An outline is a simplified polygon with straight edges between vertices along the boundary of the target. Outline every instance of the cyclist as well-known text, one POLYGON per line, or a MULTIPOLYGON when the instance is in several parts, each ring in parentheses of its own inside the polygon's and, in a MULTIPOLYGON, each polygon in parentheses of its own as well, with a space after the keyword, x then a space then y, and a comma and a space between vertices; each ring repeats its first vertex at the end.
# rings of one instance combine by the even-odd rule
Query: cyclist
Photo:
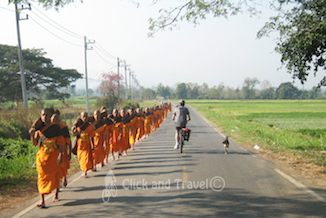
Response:
POLYGON ((179 130, 186 127, 187 121, 190 121, 190 115, 189 110, 184 106, 185 104, 185 102, 182 98, 179 102, 179 105, 177 105, 173 112, 172 120, 174 120, 175 125, 176 129, 175 134, 175 141, 176 143, 174 149, 178 149, 179 147, 179 130))

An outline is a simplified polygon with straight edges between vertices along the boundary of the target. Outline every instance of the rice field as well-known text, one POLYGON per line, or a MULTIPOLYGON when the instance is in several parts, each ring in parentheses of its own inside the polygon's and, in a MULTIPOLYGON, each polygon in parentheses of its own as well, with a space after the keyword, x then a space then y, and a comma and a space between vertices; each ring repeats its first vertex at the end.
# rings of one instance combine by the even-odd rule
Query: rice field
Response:
POLYGON ((315 164, 325 166, 326 162, 325 152, 326 150, 326 101, 322 100, 253 100, 249 101, 205 100, 187 100, 186 104, 191 106, 199 112, 222 131, 226 135, 228 135, 240 143, 248 145, 253 145, 257 144, 261 146, 272 150, 276 152, 285 150, 298 153, 312 159, 315 164))

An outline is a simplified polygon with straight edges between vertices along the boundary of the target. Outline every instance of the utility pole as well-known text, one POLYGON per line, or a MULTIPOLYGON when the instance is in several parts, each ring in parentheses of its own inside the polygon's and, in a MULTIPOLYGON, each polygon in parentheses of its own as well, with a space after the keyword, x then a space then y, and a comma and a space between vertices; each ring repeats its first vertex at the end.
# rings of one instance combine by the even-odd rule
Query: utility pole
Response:
POLYGON ((130 69, 129 70, 129 92, 131 96, 131 100, 133 100, 132 97, 132 93, 131 88, 132 90, 131 84, 132 86, 131 82, 132 84, 131 75, 132 73, 130 69))
MULTIPOLYGON (((125 73, 125 80, 126 94, 126 100, 128 100, 128 90, 127 75, 127 66, 126 61, 124 61, 125 73)), ((128 66, 130 66, 129 64, 128 66)))
MULTIPOLYGON (((15 3, 16 24, 17 28, 18 46, 18 53, 20 69, 21 80, 22 94, 22 99, 27 110, 28 108, 28 103, 26 87, 25 75, 23 61, 22 48, 21 44, 20 31, 19 24, 19 20, 23 20, 28 19, 28 14, 27 17, 24 19, 20 19, 20 13, 17 6, 17 3, 15 3)), ((31 10, 30 4, 28 9, 31 10)), ((22 6, 22 10, 24 9, 22 6)))
POLYGON ((135 89, 134 84, 134 71, 132 71, 132 85, 131 88, 132 86, 131 92, 132 90, 131 96, 132 94, 132 100, 135 100, 134 89, 135 89))
POLYGON ((120 61, 118 57, 117 60, 117 67, 118 81, 118 101, 120 97, 120 75, 119 71, 120 65, 120 61))
POLYGON ((84 40, 85 54, 85 71, 86 87, 86 93, 87 109, 87 113, 90 114, 89 100, 88 87, 88 82, 87 65, 87 50, 91 50, 92 48, 93 47, 89 48, 88 48, 87 44, 93 44, 95 43, 94 39, 93 41, 88 40, 87 42, 86 37, 87 36, 84 36, 84 40))

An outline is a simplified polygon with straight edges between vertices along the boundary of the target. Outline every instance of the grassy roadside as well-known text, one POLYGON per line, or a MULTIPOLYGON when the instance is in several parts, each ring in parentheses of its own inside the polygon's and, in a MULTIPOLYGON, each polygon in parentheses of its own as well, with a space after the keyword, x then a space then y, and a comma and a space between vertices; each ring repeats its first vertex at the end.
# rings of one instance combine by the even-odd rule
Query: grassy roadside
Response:
POLYGON ((268 152, 272 155, 280 156, 284 159, 289 159, 290 162, 298 164, 300 163, 311 164, 321 167, 321 173, 325 174, 326 158, 326 131, 325 127, 326 119, 326 101, 311 101, 307 100, 299 101, 216 101, 188 100, 186 104, 190 105, 221 130, 224 134, 229 136, 240 144, 245 145, 251 148, 257 144, 262 148, 262 151, 268 152))

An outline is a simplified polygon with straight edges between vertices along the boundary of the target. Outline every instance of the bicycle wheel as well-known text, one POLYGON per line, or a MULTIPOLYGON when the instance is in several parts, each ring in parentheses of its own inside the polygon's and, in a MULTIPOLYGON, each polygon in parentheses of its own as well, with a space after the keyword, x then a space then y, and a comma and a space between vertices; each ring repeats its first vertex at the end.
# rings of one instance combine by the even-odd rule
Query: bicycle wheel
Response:
POLYGON ((183 130, 181 129, 180 128, 179 135, 179 139, 180 149, 180 153, 183 153, 184 137, 183 134, 183 130))

